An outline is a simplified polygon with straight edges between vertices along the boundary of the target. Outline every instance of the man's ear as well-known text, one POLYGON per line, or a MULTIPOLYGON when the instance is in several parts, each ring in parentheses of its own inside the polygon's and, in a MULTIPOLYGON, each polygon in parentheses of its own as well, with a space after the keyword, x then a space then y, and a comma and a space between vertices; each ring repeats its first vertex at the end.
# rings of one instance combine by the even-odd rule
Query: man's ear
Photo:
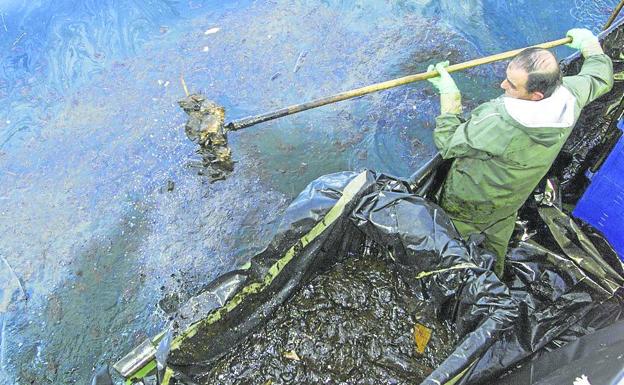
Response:
POLYGON ((535 91, 530 94, 530 100, 535 101, 539 101, 545 98, 543 93, 538 91, 535 91))

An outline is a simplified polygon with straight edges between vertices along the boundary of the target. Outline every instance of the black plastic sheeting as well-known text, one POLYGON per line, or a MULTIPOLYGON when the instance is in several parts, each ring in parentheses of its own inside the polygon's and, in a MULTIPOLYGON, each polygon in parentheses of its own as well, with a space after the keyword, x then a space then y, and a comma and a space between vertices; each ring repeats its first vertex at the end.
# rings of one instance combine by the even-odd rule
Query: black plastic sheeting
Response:
POLYGON ((92 378, 91 385, 113 385, 113 382, 109 373, 109 369, 108 366, 104 365, 97 368, 92 378))
POLYGON ((481 356, 502 332, 510 328, 518 314, 516 306, 510 299, 508 289, 491 271, 495 256, 478 248, 472 243, 464 244, 445 213, 437 206, 424 199, 405 192, 383 191, 365 196, 352 216, 359 229, 378 244, 383 246, 397 262, 415 267, 422 272, 423 297, 430 299, 437 309, 439 319, 452 320, 458 335, 464 337, 453 353, 422 384, 446 383, 461 372, 474 360, 481 356))
MULTIPOLYGON (((277 235, 265 250, 251 259, 251 267, 221 276, 192 304, 182 309, 173 323, 173 331, 179 340, 190 325, 195 330, 166 354, 161 354, 180 380, 190 383, 264 321, 301 286, 339 260, 361 254, 365 248, 375 245, 397 262, 412 267, 422 282, 422 296, 431 300, 438 318, 453 322, 461 339, 453 353, 422 384, 469 383, 489 383, 532 356, 556 349, 624 318, 622 267, 617 259, 603 257, 609 246, 597 233, 586 234, 561 209, 556 200, 541 198, 526 206, 522 215, 528 215, 532 234, 525 232, 510 250, 503 284, 491 271, 494 256, 478 247, 479 239, 462 240, 443 210, 426 198, 434 198, 442 176, 439 158, 435 158, 414 176, 417 182, 411 183, 369 171, 358 174, 350 172, 325 176, 311 183, 287 209, 277 235), (208 317, 218 312, 220 317, 208 317)), ((552 173, 561 177, 564 202, 572 196, 575 180, 591 167, 599 150, 609 144, 597 140, 586 146, 577 145, 596 133, 595 129, 609 130, 619 105, 611 103, 608 111, 599 110, 606 99, 602 98, 583 115, 604 117, 603 122, 576 132, 565 148, 563 158, 573 154, 564 167, 555 167, 552 173)), ((621 54, 621 22, 603 36, 617 47, 613 54, 621 54)), ((566 72, 578 67, 579 57, 567 61, 566 72)), ((621 101, 621 92, 617 89, 604 98, 621 101)), ((616 55, 616 71, 621 62, 616 55)))
MULTIPOLYGON (((237 308, 219 321, 201 328, 177 349, 170 352, 167 363, 176 370, 181 378, 193 379, 195 374, 200 374, 264 320, 298 288, 312 277, 327 269, 338 259, 360 254, 371 242, 383 249, 397 262, 408 265, 416 272, 422 272, 422 296, 429 299, 435 307, 437 316, 441 319, 454 321, 456 333, 463 338, 451 356, 429 376, 425 383, 444 383, 460 373, 473 361, 479 358, 502 332, 512 327, 517 314, 517 306, 512 300, 508 289, 491 270, 494 256, 462 241, 446 214, 436 205, 411 193, 408 185, 400 180, 366 171, 363 175, 365 180, 340 217, 312 242, 300 250, 268 288, 259 293, 247 296, 237 308)), ((252 259, 251 267, 247 270, 230 273, 227 277, 238 277, 239 287, 263 280, 272 265, 295 243, 318 223, 337 202, 345 185, 357 179, 353 173, 341 173, 320 178, 307 188, 287 210, 278 236, 265 251, 252 259)), ((216 298, 220 286, 211 291, 216 298)), ((221 282, 230 282, 229 278, 221 278, 221 282)))
MULTIPOLYGON (((315 275, 327 269, 339 258, 357 255, 372 242, 383 249, 394 260, 421 272, 422 295, 434 304, 439 319, 451 320, 462 339, 453 353, 422 384, 446 383, 469 368, 459 383, 488 382, 542 348, 553 349, 581 335, 588 334, 621 318, 624 305, 616 293, 624 280, 618 273, 590 250, 583 233, 555 206, 540 206, 543 227, 555 243, 559 242, 572 255, 558 254, 532 240, 524 241, 510 252, 507 273, 510 279, 504 285, 490 270, 495 257, 472 242, 463 242, 442 209, 425 199, 411 194, 407 183, 387 176, 366 172, 364 182, 341 216, 324 233, 298 252, 267 290, 247 297, 238 309, 220 321, 203 327, 169 355, 168 364, 176 370, 179 378, 193 379, 195 374, 205 373, 213 363, 263 321, 299 287, 315 275)), ((303 191, 286 212, 279 235, 264 252, 253 258, 251 269, 231 273, 221 278, 210 293, 215 308, 231 298, 234 285, 239 288, 263 279, 270 267, 300 238, 321 221, 342 195, 341 190, 357 176, 352 173, 341 173, 320 178, 303 191)))
MULTIPOLYGON (((333 263, 333 258, 345 258, 352 249, 350 242, 361 245, 363 241, 363 236, 346 232, 347 221, 343 218, 333 224, 305 248, 298 249, 296 255, 266 289, 247 297, 233 311, 225 313, 219 321, 207 327, 200 327, 194 336, 185 340, 181 348, 172 350, 166 364, 192 378, 194 374, 202 372, 262 322, 304 282, 325 269, 333 263)), ((342 194, 342 190, 357 174, 349 172, 325 176, 311 183, 295 200, 286 211, 276 235, 267 248, 253 258, 249 269, 230 272, 219 278, 201 295, 213 300, 202 306, 201 311, 196 311, 196 306, 185 306, 182 310, 182 315, 177 317, 173 324, 176 331, 183 331, 212 311, 222 306, 244 287, 254 283, 262 282, 272 266, 294 245, 319 222, 336 203, 342 194)), ((367 176, 358 194, 362 194, 376 183, 373 174, 367 176)), ((346 211, 351 212, 357 202, 357 198, 347 204, 346 211)))
MULTIPOLYGON (((574 254, 559 254, 531 239, 519 242, 518 246, 510 250, 507 257, 508 286, 519 310, 519 316, 512 329, 505 332, 480 359, 460 384, 475 383, 488 384, 507 370, 536 352, 553 350, 581 336, 589 334, 616 321, 624 318, 624 302, 621 294, 622 276, 609 274, 613 269, 604 266, 604 260, 597 261, 594 257, 580 250, 578 239, 584 236, 577 226, 552 227, 550 235, 557 238, 565 245, 579 246, 574 254), (619 288, 613 282, 619 282, 619 288)), ((549 207, 542 214, 549 221, 565 220, 558 223, 568 223, 569 218, 555 207, 549 207)))
POLYGON ((624 379, 624 330, 624 321, 619 321, 590 335, 579 338, 556 350, 539 354, 519 368, 496 382, 500 385, 529 385, 572 384, 581 379, 585 379, 587 383, 594 385, 620 385, 624 379))

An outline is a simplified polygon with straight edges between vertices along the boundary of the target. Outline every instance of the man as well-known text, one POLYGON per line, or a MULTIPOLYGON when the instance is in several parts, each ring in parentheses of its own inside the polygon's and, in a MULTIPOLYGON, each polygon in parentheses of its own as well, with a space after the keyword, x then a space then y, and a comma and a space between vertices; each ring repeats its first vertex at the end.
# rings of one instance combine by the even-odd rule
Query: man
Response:
POLYGON ((501 86, 505 91, 504 95, 478 106, 466 122, 460 121, 461 95, 454 81, 445 69, 449 62, 430 66, 429 71, 436 69, 441 75, 429 80, 441 94, 441 115, 436 118, 434 141, 444 159, 454 159, 442 189, 439 202, 451 218, 460 234, 466 239, 470 234, 480 233, 485 236, 484 246, 498 254, 495 270, 498 275, 502 275, 507 246, 513 231, 517 212, 548 170, 568 137, 584 106, 610 90, 613 85, 613 70, 611 60, 603 51, 597 38, 587 29, 572 29, 567 33, 573 39, 569 46, 580 50, 585 60, 579 75, 562 78, 558 62, 553 54, 544 49, 530 48, 523 51, 509 63, 501 86))

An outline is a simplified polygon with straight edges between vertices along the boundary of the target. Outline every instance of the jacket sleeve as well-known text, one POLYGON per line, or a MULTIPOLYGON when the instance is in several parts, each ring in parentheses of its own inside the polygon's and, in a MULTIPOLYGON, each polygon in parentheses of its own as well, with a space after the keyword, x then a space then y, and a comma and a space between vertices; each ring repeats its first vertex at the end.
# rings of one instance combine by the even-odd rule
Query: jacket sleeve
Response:
POLYGON ((605 54, 600 54, 587 57, 578 75, 566 77, 563 80, 564 85, 574 94, 581 108, 608 92, 612 89, 614 80, 613 71, 613 65, 611 59, 605 54))
POLYGON ((504 135, 505 128, 500 115, 491 101, 483 104, 476 108, 468 121, 462 122, 457 115, 447 113, 436 117, 436 127, 433 135, 435 144, 444 159, 466 157, 481 159, 488 159, 503 153, 509 142, 509 135, 504 135))

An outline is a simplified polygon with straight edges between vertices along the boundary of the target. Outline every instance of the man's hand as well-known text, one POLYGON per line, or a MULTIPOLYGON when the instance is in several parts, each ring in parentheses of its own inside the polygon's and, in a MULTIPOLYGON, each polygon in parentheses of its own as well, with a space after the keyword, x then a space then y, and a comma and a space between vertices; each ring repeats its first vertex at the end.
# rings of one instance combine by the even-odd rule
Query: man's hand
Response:
POLYGON ((568 31, 566 35, 572 38, 572 42, 565 45, 574 49, 581 50, 583 57, 586 57, 603 53, 602 47, 601 47, 598 39, 590 30, 582 28, 576 28, 568 31))
POLYGON ((445 67, 449 65, 448 61, 430 65, 427 72, 433 71, 434 69, 438 71, 439 75, 433 78, 428 79, 428 80, 440 94, 441 108, 441 114, 445 113, 460 114, 462 110, 461 99, 461 94, 453 79, 446 70, 445 67))
POLYGON ((427 71, 430 72, 436 70, 440 75, 429 79, 428 80, 440 94, 445 94, 458 93, 460 92, 453 79, 450 75, 445 68, 449 65, 449 61, 437 63, 435 66, 430 64, 427 71))

